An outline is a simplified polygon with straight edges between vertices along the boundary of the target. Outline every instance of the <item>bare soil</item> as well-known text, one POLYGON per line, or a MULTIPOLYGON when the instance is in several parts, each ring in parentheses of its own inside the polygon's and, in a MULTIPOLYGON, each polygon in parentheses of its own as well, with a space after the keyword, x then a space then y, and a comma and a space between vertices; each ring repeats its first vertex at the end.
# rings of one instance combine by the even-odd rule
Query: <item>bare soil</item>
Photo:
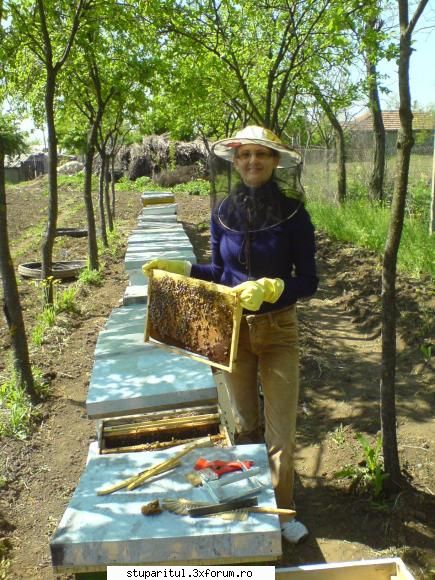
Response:
MULTIPOLYGON (((413 280, 399 274, 398 295, 397 433, 401 465, 409 485, 398 495, 375 502, 349 479, 336 479, 333 474, 347 465, 364 468, 364 453, 355 435, 362 432, 372 445, 379 431, 380 325, 380 259, 370 252, 330 240, 318 232, 318 261, 321 284, 316 296, 299 304, 302 341, 302 372, 297 455, 297 511, 312 533, 304 545, 286 546, 279 566, 400 556, 418 579, 435 578, 434 522, 435 516, 433 389, 435 383, 433 363, 421 347, 433 343, 434 284, 429 280, 413 280)), ((79 312, 62 316, 40 349, 32 348, 32 359, 50 383, 51 394, 41 405, 33 436, 23 441, 0 439, 0 556, 10 561, 0 565, 0 578, 40 580, 70 577, 53 575, 48 543, 71 497, 85 465, 89 444, 95 437, 95 423, 87 419, 85 404, 97 337, 112 309, 119 304, 128 281, 121 256, 105 258, 105 285, 80 291, 79 312)), ((39 247, 47 200, 42 180, 11 189, 8 195, 9 232, 16 264, 40 260, 39 247)), ((208 260, 208 199, 196 196, 178 196, 178 220, 182 221, 200 260, 208 260)), ((62 189, 59 226, 84 228, 84 212, 79 192, 66 188, 62 189)), ((125 237, 134 228, 140 209, 139 194, 120 192, 117 201, 117 217, 125 237)), ((32 327, 41 307, 41 290, 31 281, 20 280, 20 294, 28 330, 32 327)), ((55 260, 83 259, 86 255, 86 238, 64 237, 56 239, 55 260)), ((1 375, 8 361, 9 341, 5 323, 0 321, 1 375)))

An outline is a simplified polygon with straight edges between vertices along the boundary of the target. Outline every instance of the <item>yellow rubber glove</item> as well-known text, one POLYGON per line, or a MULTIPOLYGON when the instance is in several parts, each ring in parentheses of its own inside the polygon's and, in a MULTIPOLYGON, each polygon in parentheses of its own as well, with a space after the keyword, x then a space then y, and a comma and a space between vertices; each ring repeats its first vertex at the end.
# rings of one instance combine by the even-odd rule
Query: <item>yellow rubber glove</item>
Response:
POLYGON ((284 281, 280 279, 263 278, 256 281, 247 281, 233 288, 233 291, 239 295, 240 303, 243 308, 252 311, 258 311, 261 305, 264 301, 274 303, 279 299, 284 289, 284 281))
POLYGON ((179 260, 168 260, 156 258, 146 263, 142 266, 142 270, 145 276, 148 276, 149 271, 154 269, 158 269, 172 273, 188 276, 190 276, 191 266, 192 266, 189 261, 179 260))
POLYGON ((262 285, 264 292, 264 302, 275 303, 279 299, 284 289, 284 281, 278 278, 274 279, 268 278, 262 278, 256 281, 258 284, 262 285))

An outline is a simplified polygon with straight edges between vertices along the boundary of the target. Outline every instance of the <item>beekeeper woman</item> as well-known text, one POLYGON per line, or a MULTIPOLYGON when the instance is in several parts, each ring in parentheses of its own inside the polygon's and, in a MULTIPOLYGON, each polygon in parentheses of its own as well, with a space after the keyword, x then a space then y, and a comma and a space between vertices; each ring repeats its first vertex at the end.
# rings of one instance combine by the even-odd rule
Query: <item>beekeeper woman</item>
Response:
MULTIPOLYGON (((216 178, 216 185, 223 193, 212 213, 211 230, 212 261, 208 264, 192 264, 182 261, 153 260, 143 266, 144 272, 157 268, 234 287, 244 309, 241 325, 236 366, 232 373, 225 373, 225 380, 234 411, 238 443, 255 442, 261 425, 259 387, 264 401, 264 436, 268 451, 277 505, 285 508, 294 506, 293 495, 295 435, 299 385, 298 338, 296 300, 312 295, 316 291, 318 282, 316 274, 314 229, 303 202, 303 191, 299 179, 302 160, 298 152, 287 146, 271 131, 258 126, 248 126, 234 136, 215 142, 211 149, 215 156, 228 162, 223 175, 216 178)), ((308 535, 308 529, 298 520, 282 520, 282 535, 288 541, 296 544, 308 535)))

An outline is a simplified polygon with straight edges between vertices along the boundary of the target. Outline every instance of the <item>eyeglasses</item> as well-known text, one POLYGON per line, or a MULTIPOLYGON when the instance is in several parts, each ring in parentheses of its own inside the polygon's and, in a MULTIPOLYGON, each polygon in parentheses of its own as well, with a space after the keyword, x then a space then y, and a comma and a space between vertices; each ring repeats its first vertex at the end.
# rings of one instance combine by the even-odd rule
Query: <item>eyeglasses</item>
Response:
POLYGON ((243 151, 237 154, 236 155, 236 159, 238 159, 244 161, 248 161, 251 157, 256 158, 260 160, 264 160, 273 156, 273 154, 269 152, 265 151, 243 151))

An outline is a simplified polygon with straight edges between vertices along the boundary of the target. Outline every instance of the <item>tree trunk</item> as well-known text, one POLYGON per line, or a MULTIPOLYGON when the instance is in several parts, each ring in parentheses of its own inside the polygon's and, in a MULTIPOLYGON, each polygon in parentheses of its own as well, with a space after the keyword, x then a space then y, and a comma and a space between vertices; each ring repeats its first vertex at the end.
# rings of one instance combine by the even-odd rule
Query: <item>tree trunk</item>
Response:
POLYGON ((346 199, 346 188, 347 190, 346 178, 345 145, 344 132, 337 119, 337 124, 333 125, 336 137, 336 144, 337 166, 337 199, 340 204, 344 203, 346 199))
POLYGON ((0 263, 3 292, 3 309, 9 330, 12 347, 14 368, 18 382, 25 390, 33 404, 39 403, 39 398, 36 392, 29 356, 27 340, 15 273, 9 246, 7 223, 7 211, 5 181, 4 160, 5 156, 0 143, 0 263))
POLYGON ((108 241, 107 236, 105 215, 104 200, 104 177, 106 160, 105 156, 101 156, 101 165, 99 177, 99 193, 98 198, 99 204, 100 226, 101 239, 105 248, 109 247, 108 246, 108 241))
POLYGON ((325 113, 333 128, 335 136, 337 171, 337 199, 340 204, 346 200, 346 192, 347 188, 346 177, 346 166, 345 143, 344 133, 339 121, 334 113, 327 100, 325 99, 320 90, 316 85, 313 85, 313 93, 315 97, 325 113))
POLYGON ((98 250, 97 241, 95 220, 92 197, 92 178, 93 160, 95 148, 96 128, 92 127, 89 133, 85 158, 85 166, 84 170, 85 174, 84 189, 84 201, 86 209, 88 232, 88 248, 89 270, 99 270, 98 250))
POLYGON ((398 0, 400 24, 399 85, 400 107, 399 106, 400 126, 397 143, 397 175, 393 197, 388 235, 383 260, 382 283, 382 362, 380 388, 382 437, 383 441, 384 468, 389 477, 385 485, 387 492, 397 492, 404 482, 401 472, 397 444, 395 393, 396 345, 396 294, 395 290, 397 258, 403 227, 411 151, 414 143, 412 128, 412 116, 409 80, 409 66, 411 53, 412 31, 428 0, 421 0, 410 25, 408 19, 408 0, 398 0))
POLYGON ((367 68, 369 83, 369 106, 372 115, 374 148, 373 165, 373 169, 369 185, 369 194, 372 199, 382 201, 384 197, 385 154, 385 130, 383 121, 377 81, 377 71, 376 66, 367 59, 367 68))
MULTIPOLYGON (((58 210, 57 166, 58 161, 57 146, 57 139, 54 115, 54 102, 56 78, 54 70, 48 67, 47 72, 45 95, 45 105, 48 141, 48 208, 47 225, 42 245, 42 278, 46 280, 52 276, 52 259, 53 249, 57 226, 58 210)), ((52 284, 47 284, 45 296, 46 304, 53 304, 53 291, 52 284)))
POLYGON ((116 198, 115 177, 115 156, 113 153, 110 158, 111 160, 111 201, 112 199, 111 208, 112 218, 114 219, 116 216, 116 198))
POLYGON ((103 173, 104 185, 104 195, 105 205, 107 216, 107 220, 109 231, 113 232, 114 227, 113 222, 110 199, 109 191, 110 185, 110 175, 109 156, 105 153, 104 175, 103 173))
MULTIPOLYGON (((382 357, 380 391, 381 407, 381 422, 385 471, 390 475, 386 487, 390 491, 397 491, 400 487, 402 478, 400 468, 397 445, 395 391, 396 345, 396 275, 397 257, 403 226, 409 163, 409 156, 412 145, 412 132, 410 141, 406 133, 399 133, 398 142, 397 179, 394 191, 388 235, 384 253, 382 277, 382 357)), ((407 114, 403 110, 401 114, 407 114)))

